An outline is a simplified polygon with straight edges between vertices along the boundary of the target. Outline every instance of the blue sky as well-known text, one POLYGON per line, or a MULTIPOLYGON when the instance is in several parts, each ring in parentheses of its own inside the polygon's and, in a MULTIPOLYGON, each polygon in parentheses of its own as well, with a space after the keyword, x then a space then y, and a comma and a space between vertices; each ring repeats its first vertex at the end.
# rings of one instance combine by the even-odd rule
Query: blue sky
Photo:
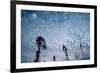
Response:
MULTIPOLYGON (((21 59, 22 57, 22 62, 31 62, 33 57, 34 60, 35 51, 37 50, 36 47, 35 41, 38 36, 40 36, 44 37, 44 40, 45 38, 47 44, 52 48, 52 51, 56 49, 56 50, 58 49, 59 51, 61 50, 60 47, 62 47, 63 44, 66 44, 66 41, 72 39, 73 39, 73 35, 75 32, 75 34, 79 33, 83 34, 84 33, 88 34, 88 36, 84 38, 86 39, 89 38, 90 30, 90 14, 88 13, 69 12, 62 12, 48 11, 44 11, 28 10, 21 10, 21 47, 22 51, 21 54, 22 52, 21 59), (55 49, 53 49, 54 47, 55 49)), ((58 55, 59 59, 59 60, 63 58, 59 56, 58 55)), ((61 52, 59 52, 59 53, 63 53, 61 52)))

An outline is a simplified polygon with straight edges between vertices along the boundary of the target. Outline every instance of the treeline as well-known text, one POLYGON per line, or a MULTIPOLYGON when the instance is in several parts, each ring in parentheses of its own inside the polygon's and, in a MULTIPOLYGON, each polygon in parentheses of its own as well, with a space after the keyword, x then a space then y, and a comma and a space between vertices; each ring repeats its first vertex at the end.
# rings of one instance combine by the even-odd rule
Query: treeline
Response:
MULTIPOLYGON (((46 41, 42 36, 38 36, 36 39, 37 51, 35 53, 35 57, 33 61, 34 62, 41 62, 41 53, 43 50, 47 50, 48 49, 47 46, 46 41)), ((85 41, 83 44, 83 40, 84 36, 77 35, 76 37, 77 38, 73 40, 76 41, 78 41, 79 44, 78 45, 79 50, 83 51, 80 53, 84 53, 83 54, 85 57, 84 59, 89 59, 90 57, 90 55, 85 54, 86 50, 85 52, 84 49, 85 47, 85 50, 90 47, 89 46, 89 44, 85 41), (85 46, 84 45, 85 42, 85 46)), ((69 47, 65 46, 67 45, 62 44, 62 51, 64 52, 66 59, 66 61, 69 61, 70 60, 69 55, 69 51, 68 53, 69 48, 68 50, 69 47)), ((75 43, 74 43, 67 41, 68 45, 69 43, 71 48, 75 48, 75 44, 74 46, 75 43)), ((76 53, 75 56, 75 60, 79 60, 79 57, 76 53)), ((52 61, 56 61, 56 57, 55 54, 52 58, 52 61)), ((46 60, 43 61, 46 62, 46 60)), ((83 35, 84 35, 84 34, 83 33, 83 35)))

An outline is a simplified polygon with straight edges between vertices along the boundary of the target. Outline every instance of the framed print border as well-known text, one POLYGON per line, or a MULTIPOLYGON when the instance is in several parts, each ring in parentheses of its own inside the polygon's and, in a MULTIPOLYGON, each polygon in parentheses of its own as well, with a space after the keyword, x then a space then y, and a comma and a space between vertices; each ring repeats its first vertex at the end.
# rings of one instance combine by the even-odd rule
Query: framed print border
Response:
POLYGON ((11 67, 10 65, 11 72, 24 72, 33 71, 37 71, 52 70, 67 69, 71 69, 84 68, 97 67, 97 6, 89 5, 83 5, 73 4, 69 4, 55 3, 40 2, 28 1, 11 1, 11 33, 10 38, 11 44, 10 42, 11 50, 11 62, 10 60, 11 67), (17 5, 32 5, 30 6, 34 5, 39 6, 45 6, 56 7, 60 7, 64 8, 62 7, 67 8, 65 7, 74 8, 78 8, 93 9, 94 11, 94 24, 93 22, 94 26, 94 43, 93 41, 94 45, 94 56, 93 60, 94 58, 94 63, 93 64, 79 65, 65 66, 54 66, 46 67, 32 68, 25 68, 19 69, 21 68, 17 69, 16 65, 17 67, 16 63, 17 65, 16 56, 16 48, 17 50, 16 46, 17 48, 16 43, 17 45, 16 40, 17 42, 16 38, 17 34, 16 27, 17 27, 16 20, 16 16, 17 12, 16 14, 17 5))

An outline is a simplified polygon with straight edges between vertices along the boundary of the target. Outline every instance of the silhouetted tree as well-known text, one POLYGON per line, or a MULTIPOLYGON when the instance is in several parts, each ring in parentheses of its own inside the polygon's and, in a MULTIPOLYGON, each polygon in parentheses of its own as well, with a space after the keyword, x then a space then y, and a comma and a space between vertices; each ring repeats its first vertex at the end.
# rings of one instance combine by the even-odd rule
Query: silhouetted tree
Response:
POLYGON ((56 57, 54 55, 53 57, 53 61, 56 61, 56 57))
POLYGON ((63 50, 65 54, 66 58, 66 60, 69 60, 68 55, 68 51, 65 45, 63 45, 63 50))
POLYGON ((37 36, 36 43, 38 50, 37 49, 36 54, 34 62, 40 62, 40 56, 41 50, 46 50, 46 42, 44 38, 40 36, 38 38, 37 36))
POLYGON ((70 48, 72 49, 75 50, 73 51, 74 53, 76 52, 76 54, 74 55, 75 60, 79 60, 79 59, 89 59, 90 58, 90 54, 89 54, 90 52, 89 51, 91 50, 89 48, 90 48, 90 39, 89 39, 89 34, 85 32, 83 34, 81 31, 80 33, 73 33, 73 35, 72 35, 72 40, 70 40, 67 42, 69 44, 68 47, 70 49, 70 48), (76 51, 74 52, 74 51, 76 51), (77 53, 78 52, 78 53, 77 53))
POLYGON ((81 34, 77 33, 79 34, 74 34, 74 35, 76 39, 75 40, 79 42, 79 49, 83 52, 84 56, 85 54, 84 50, 83 45, 84 47, 83 43, 84 41, 83 40, 85 37, 85 33, 81 34))

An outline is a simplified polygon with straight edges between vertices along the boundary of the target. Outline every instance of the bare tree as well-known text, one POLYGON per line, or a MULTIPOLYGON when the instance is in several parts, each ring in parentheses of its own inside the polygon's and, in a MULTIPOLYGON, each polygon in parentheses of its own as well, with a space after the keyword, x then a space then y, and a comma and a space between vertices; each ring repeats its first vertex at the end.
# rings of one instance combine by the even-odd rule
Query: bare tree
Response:
POLYGON ((84 44, 83 46, 84 41, 83 40, 85 37, 85 33, 81 34, 83 33, 78 34, 80 33, 76 34, 74 34, 74 35, 76 39, 75 39, 79 44, 79 48, 83 53, 85 56, 84 47, 83 49, 84 44))
MULTIPOLYGON (((90 41, 89 41, 89 35, 86 34, 86 33, 74 33, 73 37, 74 37, 73 40, 71 42, 69 42, 71 47, 74 48, 74 49, 77 48, 77 51, 80 50, 80 54, 79 55, 75 54, 75 59, 77 59, 78 60, 79 59, 79 56, 81 54, 83 55, 83 59, 88 59, 89 58, 89 55, 86 54, 87 51, 89 50, 89 46, 90 46, 89 43, 90 41), (85 51, 86 50, 86 51, 85 51)), ((76 52, 76 53, 78 53, 76 52)))
POLYGON ((69 60, 68 55, 68 50, 64 44, 63 46, 63 50, 65 54, 66 58, 66 60, 69 60))

